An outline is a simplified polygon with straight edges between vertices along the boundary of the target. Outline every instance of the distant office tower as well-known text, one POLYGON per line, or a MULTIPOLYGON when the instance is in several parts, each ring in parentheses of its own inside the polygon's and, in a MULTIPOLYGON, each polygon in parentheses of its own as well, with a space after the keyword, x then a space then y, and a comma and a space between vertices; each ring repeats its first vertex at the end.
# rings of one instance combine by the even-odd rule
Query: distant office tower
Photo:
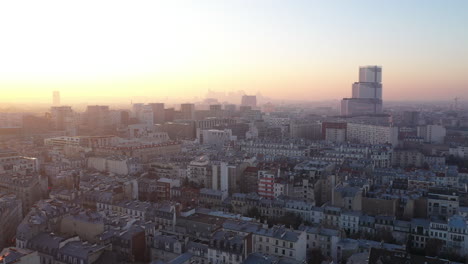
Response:
POLYGON ((210 107, 210 111, 220 111, 222 110, 222 106, 219 104, 215 104, 208 106, 210 107))
POLYGON ((164 103, 151 103, 149 104, 151 107, 153 112, 153 116, 154 124, 163 124, 165 121, 165 107, 164 103))
POLYGON ((110 112, 109 110, 110 116, 110 125, 116 127, 114 126, 128 125, 129 123, 129 111, 127 110, 111 110, 110 112))
POLYGON ((255 95, 245 95, 241 97, 243 98, 242 99, 241 104, 243 106, 249 106, 253 108, 255 108, 257 105, 257 100, 255 95))
POLYGON ((58 106, 56 107, 52 107, 51 110, 51 116, 52 128, 55 130, 61 131, 65 131, 67 136, 75 136, 76 134, 76 129, 74 113, 71 107, 69 106, 58 106))
POLYGON ((221 117, 223 116, 222 105, 220 104, 213 104, 208 107, 210 107, 210 111, 209 116, 212 117, 221 117))
POLYGON ((154 123, 154 116, 153 107, 151 104, 145 105, 141 103, 136 103, 138 104, 133 104, 132 108, 132 115, 137 119, 139 123, 143 123, 149 125, 153 125, 154 123))
POLYGON ((132 117, 137 118, 138 118, 138 115, 139 117, 141 111, 142 111, 144 104, 142 103, 135 103, 133 104, 132 105, 132 114, 131 112, 132 117))
POLYGON ((143 123, 147 125, 154 125, 154 114, 153 109, 151 105, 144 105, 140 114, 138 118, 141 124, 142 123, 143 123))
POLYGON ((381 83, 382 81, 382 67, 378 66, 361 66, 359 70, 359 82, 362 83, 381 83))
POLYGON ((378 99, 382 100, 382 87, 381 80, 382 68, 377 66, 366 66, 360 67, 359 74, 359 82, 354 83, 352 87, 353 98, 366 99, 378 99))
POLYGON ((166 108, 168 109, 164 109, 164 118, 165 122, 173 122, 175 118, 175 109, 173 108, 166 108))
POLYGON ((361 66, 359 70, 359 82, 355 82, 352 86, 352 98, 343 98, 341 105, 341 114, 348 116, 359 115, 374 114, 378 114, 382 112, 382 68, 379 66, 361 66))
POLYGON ((53 106, 59 106, 60 104, 60 92, 58 91, 53 91, 53 106))
POLYGON ((120 120, 121 124, 126 125, 130 124, 129 123, 130 117, 130 113, 127 111, 121 111, 120 120))
POLYGON ((86 124, 89 130, 102 130, 110 126, 111 122, 109 107, 110 106, 94 105, 89 105, 91 106, 87 106, 86 115, 86 124))
POLYGON ((195 112, 195 105, 190 103, 184 103, 186 104, 181 104, 181 118, 184 119, 188 120, 192 120, 196 117, 194 116, 195 112))

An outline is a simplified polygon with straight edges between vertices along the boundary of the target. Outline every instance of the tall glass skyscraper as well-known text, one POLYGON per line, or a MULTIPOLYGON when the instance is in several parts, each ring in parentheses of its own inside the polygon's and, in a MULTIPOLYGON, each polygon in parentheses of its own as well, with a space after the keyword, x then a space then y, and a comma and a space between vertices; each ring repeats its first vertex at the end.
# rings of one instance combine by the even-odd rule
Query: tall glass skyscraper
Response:
POLYGON ((382 112, 382 67, 378 66, 361 66, 359 69, 359 82, 355 82, 352 86, 352 98, 343 98, 341 105, 341 114, 348 116, 359 115, 374 114, 378 114, 382 112))

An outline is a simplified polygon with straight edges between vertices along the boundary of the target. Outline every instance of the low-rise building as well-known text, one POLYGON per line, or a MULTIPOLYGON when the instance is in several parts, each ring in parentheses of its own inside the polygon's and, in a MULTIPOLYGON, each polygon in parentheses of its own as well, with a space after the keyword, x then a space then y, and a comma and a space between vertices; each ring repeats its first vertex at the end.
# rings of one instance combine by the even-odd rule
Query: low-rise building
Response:
POLYGON ((427 212, 428 216, 432 216, 449 217, 454 215, 458 213, 459 203, 458 192, 448 189, 431 188, 429 192, 427 198, 428 202, 427 203, 427 212))
POLYGON ((251 240, 251 234, 246 235, 240 234, 230 231, 218 230, 220 231, 215 232, 210 240, 208 248, 208 261, 211 263, 224 263, 241 264, 253 250, 251 240))
POLYGON ((302 261, 306 260, 307 244, 306 232, 304 231, 290 229, 280 226, 275 226, 269 228, 260 224, 237 221, 229 221, 229 220, 223 223, 223 229, 236 232, 236 233, 245 235, 252 234, 252 243, 254 251, 263 254, 267 254, 275 256, 291 258, 298 261, 302 261))

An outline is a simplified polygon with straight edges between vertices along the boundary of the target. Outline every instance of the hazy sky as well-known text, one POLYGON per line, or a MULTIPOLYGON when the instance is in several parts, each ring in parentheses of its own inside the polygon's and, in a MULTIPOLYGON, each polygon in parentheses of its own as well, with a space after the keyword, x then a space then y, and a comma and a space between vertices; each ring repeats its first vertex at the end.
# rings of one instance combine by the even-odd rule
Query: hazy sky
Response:
POLYGON ((329 1, 261 0, 229 1, 216 0, 179 1, 175 0, 157 1, 100 1, 96 0, 64 1, 26 1, 0 1, 0 101, 32 101, 50 102, 52 90, 61 90, 62 102, 86 101, 93 97, 126 97, 135 96, 192 98, 196 96, 203 97, 208 89, 219 91, 243 90, 249 93, 260 93, 273 98, 313 100, 336 99, 351 96, 351 82, 357 81, 359 65, 383 65, 384 100, 417 100, 450 99, 455 96, 468 97, 468 0, 432 1, 427 0, 359 1, 355 0, 329 1))

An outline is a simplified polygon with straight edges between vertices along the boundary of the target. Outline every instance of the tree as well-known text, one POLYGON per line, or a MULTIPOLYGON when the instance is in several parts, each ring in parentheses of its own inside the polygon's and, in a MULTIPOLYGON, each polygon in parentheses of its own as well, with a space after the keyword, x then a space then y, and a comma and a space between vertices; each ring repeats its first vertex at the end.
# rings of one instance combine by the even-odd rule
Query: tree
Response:
POLYGON ((325 260, 325 256, 322 253, 320 249, 316 248, 313 248, 309 250, 308 255, 308 259, 307 263, 310 264, 320 264, 325 260))
POLYGON ((425 252, 426 255, 435 257, 440 255, 443 245, 444 244, 442 240, 434 238, 430 238, 426 243, 425 252))
POLYGON ((254 207, 250 208, 247 212, 247 217, 249 217, 257 219, 261 219, 262 216, 258 208, 257 207, 254 207))
POLYGON ((430 165, 426 162, 424 162, 424 164, 422 166, 423 169, 426 170, 430 170, 430 165))
POLYGON ((270 223, 274 225, 276 224, 285 225, 286 227, 290 227, 290 226, 296 229, 303 223, 302 217, 300 215, 292 213, 293 212, 288 212, 283 215, 283 216, 272 219, 271 219, 270 223))
POLYGON ((468 168, 468 159, 465 159, 457 157, 453 155, 449 155, 446 160, 446 163, 449 165, 455 165, 459 167, 460 168, 468 168))
POLYGON ((406 250, 411 253, 413 248, 413 239, 412 235, 409 235, 407 240, 406 243, 406 250))
POLYGON ((396 242, 392 234, 392 232, 386 229, 378 229, 380 230, 376 230, 375 237, 373 240, 379 241, 383 241, 386 243, 394 243, 396 242))
POLYGON ((190 182, 187 176, 183 179, 183 181, 182 186, 186 186, 185 187, 189 186, 190 182))

